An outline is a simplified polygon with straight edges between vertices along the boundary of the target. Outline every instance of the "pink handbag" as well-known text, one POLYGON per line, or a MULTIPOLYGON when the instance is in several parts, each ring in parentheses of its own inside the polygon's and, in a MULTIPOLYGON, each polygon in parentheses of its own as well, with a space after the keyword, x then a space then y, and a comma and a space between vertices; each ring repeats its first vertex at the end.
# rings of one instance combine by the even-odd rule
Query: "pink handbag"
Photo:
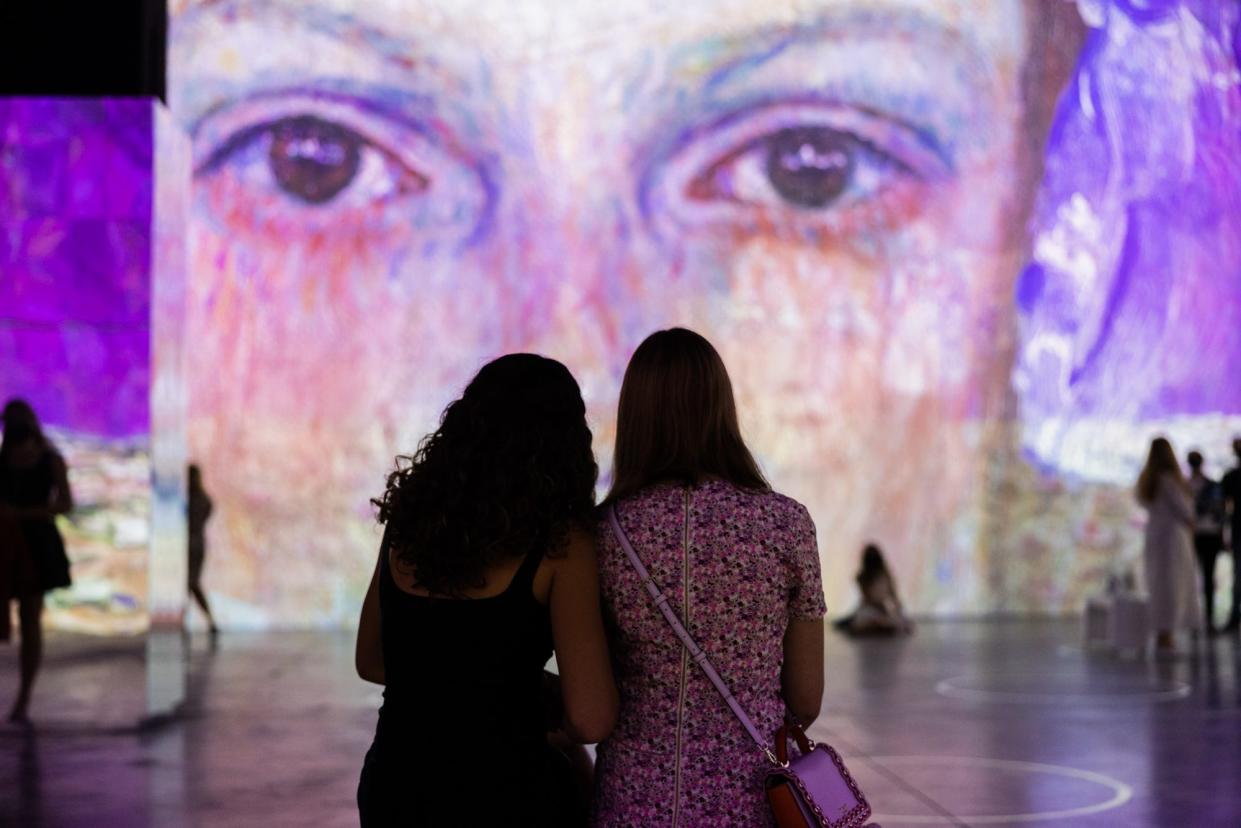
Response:
POLYGON ((773 747, 764 740, 703 651, 695 643, 652 578, 621 527, 614 506, 609 506, 608 519, 614 534, 649 594, 696 664, 700 667, 758 747, 773 765, 765 780, 765 789, 777 825, 781 828, 862 828, 871 814, 871 808, 837 752, 827 745, 811 743, 800 726, 790 723, 778 729, 773 747), (788 739, 790 735, 799 743, 800 755, 790 760, 788 756, 788 739))

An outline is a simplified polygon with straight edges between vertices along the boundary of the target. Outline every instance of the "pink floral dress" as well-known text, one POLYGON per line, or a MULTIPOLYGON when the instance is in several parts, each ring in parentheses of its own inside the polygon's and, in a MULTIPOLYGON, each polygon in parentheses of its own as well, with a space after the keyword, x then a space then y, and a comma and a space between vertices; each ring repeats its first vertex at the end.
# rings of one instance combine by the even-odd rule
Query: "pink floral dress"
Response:
MULTIPOLYGON (((778 493, 746 491, 723 481, 708 481, 692 489, 670 484, 653 486, 616 505, 620 523, 652 576, 762 733, 774 734, 786 709, 780 693, 783 637, 790 619, 822 619, 825 609, 814 525, 804 506, 778 493)), ((649 597, 605 520, 597 531, 601 584, 621 702, 618 722, 610 738, 599 746, 593 823, 600 826, 764 826, 773 824, 761 786, 768 762, 683 647, 649 597)))

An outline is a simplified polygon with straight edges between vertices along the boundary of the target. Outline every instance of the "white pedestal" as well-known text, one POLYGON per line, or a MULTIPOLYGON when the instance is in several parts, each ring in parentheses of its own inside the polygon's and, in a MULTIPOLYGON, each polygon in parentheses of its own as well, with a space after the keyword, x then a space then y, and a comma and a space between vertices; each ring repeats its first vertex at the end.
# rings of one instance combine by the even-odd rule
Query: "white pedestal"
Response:
POLYGON ((1084 646, 1088 648, 1111 645, 1110 626, 1110 621, 1113 610, 1113 603, 1111 598, 1107 596, 1098 596, 1088 599, 1083 616, 1083 634, 1084 646))
POLYGON ((1112 609, 1110 621, 1110 635, 1113 646, 1122 651, 1144 652, 1149 642, 1150 632, 1148 601, 1145 596, 1134 594, 1117 595, 1112 602, 1112 609))

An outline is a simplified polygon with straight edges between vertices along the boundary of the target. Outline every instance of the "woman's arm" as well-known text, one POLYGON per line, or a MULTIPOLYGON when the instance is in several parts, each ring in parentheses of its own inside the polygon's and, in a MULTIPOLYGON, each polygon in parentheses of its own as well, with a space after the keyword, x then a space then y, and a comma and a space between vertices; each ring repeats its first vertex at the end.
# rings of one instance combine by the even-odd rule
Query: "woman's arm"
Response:
POLYGON ((555 560, 549 602, 553 638, 565 710, 565 728, 572 737, 584 743, 595 743, 607 738, 615 724, 619 699, 611 668, 601 614, 597 565, 593 539, 584 532, 575 531, 571 534, 566 558, 555 560))
POLYGON ((787 707, 803 726, 807 726, 816 719, 820 712, 824 690, 824 628, 822 619, 810 620, 795 619, 789 622, 783 641, 784 661, 782 671, 782 693, 787 707))
POLYGON ((55 483, 50 506, 51 515, 68 514, 75 507, 67 472, 67 465, 59 453, 53 453, 53 471, 55 478, 55 483))
POLYGON ((362 605, 358 628, 355 652, 355 664, 358 675, 364 680, 378 684, 385 685, 385 675, 380 626, 381 622, 378 593, 379 566, 387 565, 387 548, 385 544, 362 605))
POLYGON ((783 640, 783 665, 781 675, 782 694, 787 708, 804 725, 808 725, 819 715, 824 689, 824 623, 825 607, 815 525, 805 506, 799 506, 791 555, 791 585, 788 610, 789 618, 783 640))

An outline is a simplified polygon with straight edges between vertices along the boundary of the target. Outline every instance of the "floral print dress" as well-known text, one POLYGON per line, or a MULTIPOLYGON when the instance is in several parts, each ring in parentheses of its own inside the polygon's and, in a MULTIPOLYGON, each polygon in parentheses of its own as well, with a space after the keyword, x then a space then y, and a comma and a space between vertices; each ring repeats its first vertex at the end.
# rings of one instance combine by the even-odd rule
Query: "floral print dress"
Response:
MULTIPOLYGON (((814 525, 804 506, 778 493, 745 490, 713 479, 692 488, 670 484, 653 485, 616 505, 619 522, 653 577, 698 644, 702 647, 761 733, 773 734, 785 716, 780 681, 784 635, 790 619, 822 619, 825 609, 814 525)), ((610 738, 599 746, 593 823, 600 826, 765 826, 773 824, 761 785, 769 763, 686 651, 650 598, 605 519, 597 536, 602 594, 620 695, 619 720, 610 738)))

